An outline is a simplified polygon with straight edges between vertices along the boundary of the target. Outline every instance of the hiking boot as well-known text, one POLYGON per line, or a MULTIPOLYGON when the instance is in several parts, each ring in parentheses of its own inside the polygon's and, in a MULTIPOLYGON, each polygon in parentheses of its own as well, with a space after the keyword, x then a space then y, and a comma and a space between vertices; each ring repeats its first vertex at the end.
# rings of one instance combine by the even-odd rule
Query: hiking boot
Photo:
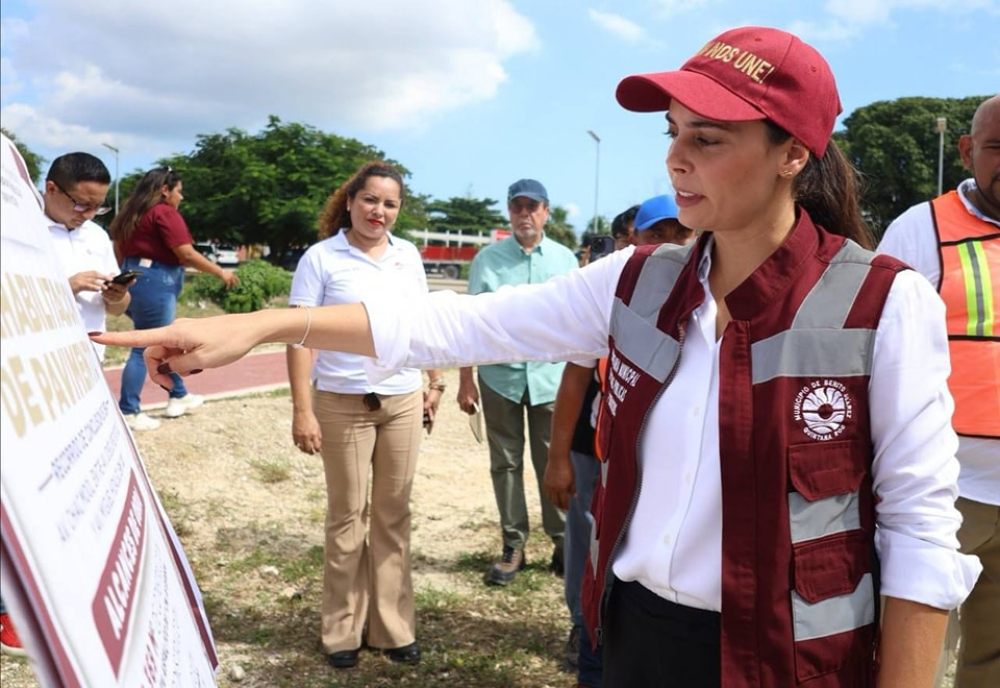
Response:
POLYGON ((16 656, 24 656, 26 653, 11 621, 8 613, 5 612, 0 615, 0 650, 5 654, 16 656))
POLYGON ((161 422, 151 417, 144 413, 140 412, 133 414, 127 414, 124 416, 127 426, 133 431, 139 431, 154 430, 160 427, 161 422))
POLYGON ((566 665, 572 670, 577 670, 579 663, 579 655, 582 631, 582 627, 578 625, 574 625, 571 629, 565 647, 565 657, 566 665))
POLYGON ((522 549, 515 549, 504 545, 502 557, 491 565, 485 576, 485 583, 495 585, 506 585, 514 580, 518 571, 524 568, 526 562, 524 553, 522 549))
POLYGON ((167 418, 177 418, 198 407, 204 403, 204 398, 199 395, 189 393, 183 397, 177 398, 170 398, 164 413, 167 418))

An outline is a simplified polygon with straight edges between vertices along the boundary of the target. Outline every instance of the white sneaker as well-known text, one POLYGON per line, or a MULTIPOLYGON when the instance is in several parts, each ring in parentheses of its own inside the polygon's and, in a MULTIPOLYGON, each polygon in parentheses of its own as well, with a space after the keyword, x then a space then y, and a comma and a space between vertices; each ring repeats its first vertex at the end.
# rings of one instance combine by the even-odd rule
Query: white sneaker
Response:
POLYGON ((164 415, 169 418, 176 418, 182 416, 189 411, 201 406, 204 402, 204 398, 200 395, 190 393, 180 398, 170 398, 167 405, 164 415))
POLYGON ((151 417, 144 413, 140 412, 135 414, 126 414, 124 417, 129 428, 134 431, 156 430, 161 425, 160 421, 151 417))

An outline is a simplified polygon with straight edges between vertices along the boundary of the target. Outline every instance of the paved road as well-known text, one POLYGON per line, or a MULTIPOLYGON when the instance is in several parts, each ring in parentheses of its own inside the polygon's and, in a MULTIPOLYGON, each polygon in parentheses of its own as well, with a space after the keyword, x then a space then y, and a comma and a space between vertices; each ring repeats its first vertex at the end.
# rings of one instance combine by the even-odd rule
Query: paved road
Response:
MULTIPOLYGON (((288 386, 284 347, 251 354, 228 366, 216 369, 207 369, 199 374, 187 377, 185 383, 190 392, 203 395, 208 399, 223 398, 239 394, 271 391, 288 386)), ((151 381, 147 375, 141 395, 143 411, 165 407, 168 397, 167 392, 151 381)), ((121 367, 105 369, 105 376, 111 389, 116 397, 119 391, 122 371, 121 367)))

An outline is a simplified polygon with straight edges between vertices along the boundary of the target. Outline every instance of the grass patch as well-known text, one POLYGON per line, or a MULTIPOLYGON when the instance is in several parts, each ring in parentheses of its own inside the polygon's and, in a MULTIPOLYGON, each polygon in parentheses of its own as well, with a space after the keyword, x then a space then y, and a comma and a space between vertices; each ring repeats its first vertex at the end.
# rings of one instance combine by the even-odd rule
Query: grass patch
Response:
POLYGON ((165 489, 158 492, 159 499, 178 537, 183 537, 191 534, 192 530, 190 523, 192 516, 190 507, 182 501, 177 491, 173 489, 165 489))
POLYGON ((272 484, 282 482, 288 480, 291 474, 291 467, 285 462, 279 459, 254 459, 249 462, 250 466, 257 472, 262 482, 266 484, 272 484))

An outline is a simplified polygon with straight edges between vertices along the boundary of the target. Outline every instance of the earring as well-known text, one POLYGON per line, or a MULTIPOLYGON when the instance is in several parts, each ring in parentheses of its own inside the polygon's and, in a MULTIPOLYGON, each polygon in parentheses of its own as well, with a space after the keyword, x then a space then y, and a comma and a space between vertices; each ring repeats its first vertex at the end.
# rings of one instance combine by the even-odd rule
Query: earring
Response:
POLYGON ((792 176, 793 172, 790 170, 785 170, 780 173, 780 176, 784 178, 788 178, 792 176))

